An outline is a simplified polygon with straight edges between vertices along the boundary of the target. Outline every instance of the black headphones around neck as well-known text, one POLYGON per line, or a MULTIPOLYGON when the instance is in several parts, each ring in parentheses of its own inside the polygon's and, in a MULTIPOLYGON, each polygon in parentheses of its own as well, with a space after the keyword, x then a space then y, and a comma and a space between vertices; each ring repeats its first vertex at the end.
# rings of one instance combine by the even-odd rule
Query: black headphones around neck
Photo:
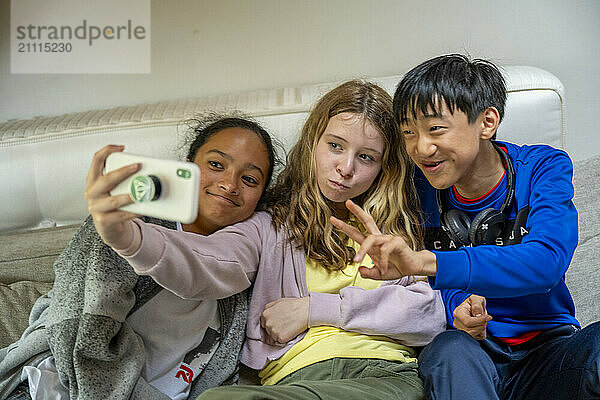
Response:
POLYGON ((506 152, 501 149, 496 143, 492 141, 493 146, 500 155, 507 169, 507 179, 508 189, 503 203, 499 211, 493 208, 487 208, 478 213, 471 222, 467 214, 461 210, 455 209, 445 210, 445 202, 440 190, 436 190, 436 200, 440 216, 440 223, 451 239, 458 244, 462 246, 474 245, 473 246, 493 244, 503 231, 505 227, 506 219, 504 212, 514 199, 514 169, 510 158, 506 152))

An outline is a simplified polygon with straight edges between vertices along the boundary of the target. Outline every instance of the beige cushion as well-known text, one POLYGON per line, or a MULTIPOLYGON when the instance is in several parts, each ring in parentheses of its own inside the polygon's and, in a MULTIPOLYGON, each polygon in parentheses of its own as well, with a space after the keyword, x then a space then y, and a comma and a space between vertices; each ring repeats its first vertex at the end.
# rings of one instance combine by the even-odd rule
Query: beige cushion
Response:
POLYGON ((17 232, 0 235, 0 349, 17 340, 28 325, 29 312, 37 298, 51 289, 54 280, 53 263, 66 246, 79 226, 76 225, 22 232, 17 232))
POLYGON ((5 284, 0 284, 0 349, 19 339, 23 331, 27 328, 29 314, 32 307, 37 298, 46 293, 52 288, 52 283, 44 282, 21 281, 7 285, 5 284))
POLYGON ((0 283, 8 284, 24 280, 40 282, 54 282, 53 263, 61 253, 75 233, 79 225, 66 226, 21 232, 16 232, 0 235, 0 283))

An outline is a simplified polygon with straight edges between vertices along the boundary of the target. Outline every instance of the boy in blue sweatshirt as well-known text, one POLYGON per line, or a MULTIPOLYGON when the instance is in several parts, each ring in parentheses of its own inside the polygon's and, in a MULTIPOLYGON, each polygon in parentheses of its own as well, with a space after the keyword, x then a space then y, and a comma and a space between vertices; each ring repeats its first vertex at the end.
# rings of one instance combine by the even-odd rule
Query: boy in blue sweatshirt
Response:
POLYGON ((354 261, 360 261, 367 252, 375 262, 374 268, 361 267, 363 278, 394 279, 404 275, 428 275, 433 288, 440 289, 446 307, 448 324, 455 328, 438 335, 420 354, 420 371, 427 397, 433 399, 600 399, 600 322, 582 329, 574 316, 574 305, 564 278, 578 240, 577 212, 573 204, 572 162, 566 153, 546 145, 522 146, 495 141, 496 130, 503 116, 506 97, 505 82, 498 68, 490 62, 453 54, 428 60, 407 73, 398 85, 394 98, 394 111, 406 141, 406 150, 417 167, 415 178, 424 214, 425 250, 414 252, 401 238, 382 234, 370 222, 370 217, 352 202, 347 205, 369 231, 368 236, 336 219, 332 223, 362 245, 354 261))

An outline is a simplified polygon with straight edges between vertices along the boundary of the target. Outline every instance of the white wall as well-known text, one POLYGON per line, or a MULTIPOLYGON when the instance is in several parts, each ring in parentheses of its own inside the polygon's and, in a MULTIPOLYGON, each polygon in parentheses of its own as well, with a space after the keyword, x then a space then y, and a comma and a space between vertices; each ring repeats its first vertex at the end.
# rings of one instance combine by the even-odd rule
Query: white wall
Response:
POLYGON ((10 44, 9 39, 10 5, 8 0, 0 1, 0 120, 66 113, 91 109, 300 84, 340 80, 360 76, 379 76, 403 73, 425 59, 448 52, 467 52, 475 57, 488 58, 502 65, 532 65, 548 70, 560 78, 566 87, 568 149, 574 159, 581 159, 600 153, 600 134, 597 130, 596 115, 600 105, 598 72, 600 65, 600 1, 556 0, 464 0, 460 1, 410 0, 256 0, 205 0, 152 0, 152 73, 147 75, 26 75, 10 74, 10 44))

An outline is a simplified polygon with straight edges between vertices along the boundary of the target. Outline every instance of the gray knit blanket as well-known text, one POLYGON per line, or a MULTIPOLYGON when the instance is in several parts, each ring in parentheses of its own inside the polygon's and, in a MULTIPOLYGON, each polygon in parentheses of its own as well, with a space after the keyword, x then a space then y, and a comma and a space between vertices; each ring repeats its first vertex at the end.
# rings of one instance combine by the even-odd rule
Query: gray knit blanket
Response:
MULTIPOLYGON (((145 350, 143 342, 124 319, 162 289, 151 278, 137 276, 130 265, 101 240, 89 216, 54 264, 55 280, 52 290, 37 300, 30 314, 29 326, 18 341, 0 351, 0 400, 4 400, 19 384, 22 367, 26 365, 36 365, 42 360, 52 354, 63 385, 69 389, 71 399, 124 399, 165 400, 169 398, 147 383, 140 375, 145 363, 145 350)), ((244 337, 248 303, 247 291, 219 301, 218 306, 221 322, 221 344, 203 371, 194 381, 189 398, 194 398, 208 388, 234 381, 237 376, 239 355, 244 337)), ((147 220, 173 229, 174 223, 155 220, 147 220)))

